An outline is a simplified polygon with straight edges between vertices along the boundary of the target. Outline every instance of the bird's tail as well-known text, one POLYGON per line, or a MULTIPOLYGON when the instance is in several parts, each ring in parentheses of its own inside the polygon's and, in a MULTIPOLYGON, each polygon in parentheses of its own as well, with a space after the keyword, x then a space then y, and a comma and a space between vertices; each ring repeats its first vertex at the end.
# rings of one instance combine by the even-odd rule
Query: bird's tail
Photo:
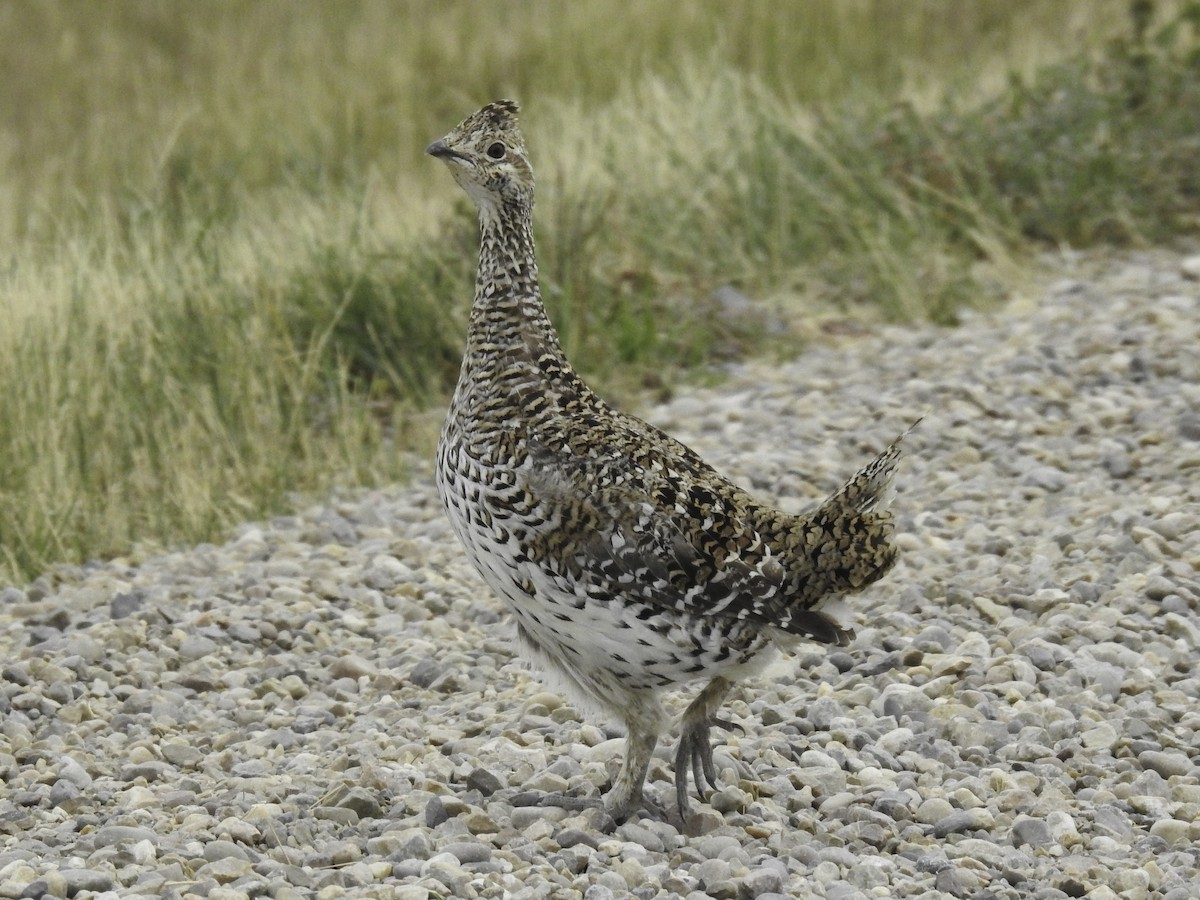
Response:
POLYGON ((920 423, 920 418, 874 459, 860 470, 841 488, 808 517, 809 527, 813 527, 824 537, 814 560, 816 569, 825 574, 834 592, 857 591, 876 581, 895 563, 897 552, 893 542, 894 522, 889 507, 895 496, 894 478, 897 465, 902 455, 904 438, 920 423))
POLYGON ((821 623, 829 621, 817 609, 824 600, 864 589, 884 575, 895 563, 898 553, 894 543, 894 521, 888 507, 894 496, 893 483, 896 467, 901 457, 903 439, 919 424, 920 419, 811 514, 801 517, 789 537, 794 551, 808 557, 809 567, 786 609, 781 610, 779 625, 783 630, 831 643, 845 644, 850 636, 836 627, 830 633, 821 623))
POLYGON ((903 451, 903 440, 922 422, 923 417, 918 419, 873 460, 857 472, 842 488, 822 505, 821 509, 828 507, 850 510, 865 515, 875 512, 885 513, 895 496, 894 474, 903 451))

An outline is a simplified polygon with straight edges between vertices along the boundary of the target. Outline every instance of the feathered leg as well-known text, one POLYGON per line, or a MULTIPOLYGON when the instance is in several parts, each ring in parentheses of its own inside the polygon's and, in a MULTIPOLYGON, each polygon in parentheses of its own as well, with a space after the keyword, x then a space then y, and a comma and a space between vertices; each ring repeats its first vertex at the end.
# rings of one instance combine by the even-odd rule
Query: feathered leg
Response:
POLYGON ((646 726, 641 721, 629 721, 625 755, 622 767, 613 787, 605 799, 605 807, 614 820, 621 821, 634 811, 644 805, 643 789, 651 758, 657 742, 657 730, 646 726))

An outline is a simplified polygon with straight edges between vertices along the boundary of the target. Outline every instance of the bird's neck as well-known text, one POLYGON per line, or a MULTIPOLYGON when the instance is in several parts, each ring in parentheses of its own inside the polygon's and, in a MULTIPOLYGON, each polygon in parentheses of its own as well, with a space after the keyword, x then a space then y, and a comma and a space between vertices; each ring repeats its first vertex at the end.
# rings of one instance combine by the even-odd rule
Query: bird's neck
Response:
POLYGON ((468 355, 483 363, 495 363, 530 357, 535 361, 544 354, 562 357, 561 345, 541 299, 532 230, 531 211, 528 205, 512 204, 480 210, 480 259, 468 338, 468 355))

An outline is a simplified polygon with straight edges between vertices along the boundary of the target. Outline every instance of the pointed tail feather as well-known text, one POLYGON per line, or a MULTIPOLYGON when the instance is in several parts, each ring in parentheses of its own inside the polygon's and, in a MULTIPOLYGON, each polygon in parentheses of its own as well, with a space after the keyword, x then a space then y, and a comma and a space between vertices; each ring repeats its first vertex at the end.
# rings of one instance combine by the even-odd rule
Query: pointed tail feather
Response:
POLYGON ((801 518, 790 536, 795 551, 807 557, 810 566, 792 592, 786 608, 780 611, 779 628, 832 643, 842 643, 841 636, 822 627, 810 617, 825 599, 861 590, 882 577, 895 563, 898 554, 893 540, 894 522, 888 507, 894 494, 893 481, 904 439, 920 420, 898 438, 812 513, 801 518))
POLYGON ((886 512, 895 496, 894 481, 895 470, 903 452, 903 441, 923 420, 923 416, 918 419, 873 460, 861 469, 835 494, 824 503, 818 513, 828 507, 844 511, 853 510, 863 515, 876 511, 881 514, 886 512))

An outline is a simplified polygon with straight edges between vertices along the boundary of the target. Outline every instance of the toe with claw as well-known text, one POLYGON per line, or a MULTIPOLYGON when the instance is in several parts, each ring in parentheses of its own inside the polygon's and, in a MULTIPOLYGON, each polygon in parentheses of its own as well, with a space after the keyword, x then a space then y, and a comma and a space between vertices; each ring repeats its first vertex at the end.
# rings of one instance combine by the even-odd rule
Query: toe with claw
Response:
POLYGON ((730 720, 713 717, 711 718, 686 720, 680 737, 675 759, 676 798, 680 817, 686 822, 689 813, 688 782, 690 776, 694 781, 698 795, 702 798, 706 793, 717 789, 716 771, 713 760, 713 748, 709 735, 711 727, 715 726, 728 731, 736 730, 744 734, 744 728, 730 720))

